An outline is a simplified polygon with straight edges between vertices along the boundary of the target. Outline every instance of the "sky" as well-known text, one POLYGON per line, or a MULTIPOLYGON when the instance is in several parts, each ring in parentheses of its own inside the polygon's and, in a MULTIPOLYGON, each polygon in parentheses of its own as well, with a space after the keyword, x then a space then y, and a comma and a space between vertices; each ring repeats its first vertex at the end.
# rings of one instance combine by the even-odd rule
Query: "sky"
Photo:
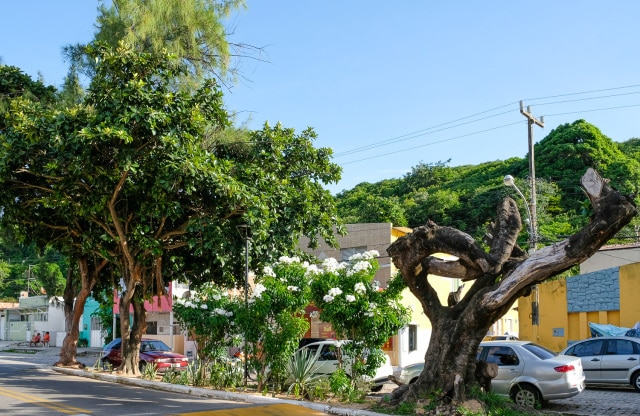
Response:
MULTIPOLYGON (((343 167, 342 180, 326 187, 334 194, 363 182, 373 183, 386 179, 401 178, 421 163, 447 162, 449 166, 472 165, 514 157, 525 158, 529 149, 527 119, 520 111, 520 101, 533 117, 544 120, 544 127, 534 126, 533 141, 540 141, 560 125, 584 118, 616 142, 640 136, 640 33, 637 29, 640 2, 634 0, 600 1, 477 1, 281 0, 246 0, 247 8, 230 16, 226 21, 230 41, 260 48, 261 54, 239 60, 240 80, 224 90, 226 106, 238 123, 258 130, 266 122, 296 129, 298 133, 311 126, 318 136, 314 146, 333 148, 333 161, 343 167)), ((85 0, 25 0, 0 2, 0 57, 4 64, 16 66, 33 77, 43 76, 45 83, 60 87, 68 67, 60 52, 64 45, 89 42, 94 35, 98 1, 85 0)))

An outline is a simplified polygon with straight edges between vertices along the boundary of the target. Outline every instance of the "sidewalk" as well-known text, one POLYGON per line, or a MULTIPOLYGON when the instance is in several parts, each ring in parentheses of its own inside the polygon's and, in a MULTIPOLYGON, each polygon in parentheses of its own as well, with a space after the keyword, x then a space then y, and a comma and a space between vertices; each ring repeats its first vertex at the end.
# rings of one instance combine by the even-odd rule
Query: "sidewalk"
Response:
POLYGON ((77 360, 87 366, 85 370, 56 367, 52 366, 59 360, 60 352, 60 347, 29 347, 29 341, 0 341, 0 356, 9 357, 32 363, 39 367, 49 367, 59 373, 128 385, 176 393, 193 395, 198 397, 219 399, 246 403, 272 405, 286 404, 322 412, 326 414, 348 416, 389 416, 365 410, 338 407, 324 403, 281 399, 267 396, 231 392, 173 384, 101 372, 89 371, 101 356, 101 348, 78 348, 77 360))

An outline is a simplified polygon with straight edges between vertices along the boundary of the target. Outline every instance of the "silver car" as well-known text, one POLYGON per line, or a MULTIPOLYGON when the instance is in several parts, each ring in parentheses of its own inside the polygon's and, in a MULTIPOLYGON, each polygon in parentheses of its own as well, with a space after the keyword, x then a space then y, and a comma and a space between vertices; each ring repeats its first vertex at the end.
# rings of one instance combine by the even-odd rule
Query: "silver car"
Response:
POLYGON ((621 336, 604 336, 584 340, 572 344, 561 352, 564 354, 581 358, 587 384, 604 384, 631 385, 640 392, 640 338, 621 336))
POLYGON ((418 378, 422 372, 424 368, 424 362, 420 362, 412 364, 403 367, 398 378, 399 384, 411 384, 415 382, 418 378))
POLYGON ((564 355, 559 355, 537 344, 527 341, 487 341, 480 343, 477 355, 478 360, 498 364, 498 374, 491 382, 491 388, 493 393, 509 396, 516 404, 529 407, 540 406, 544 401, 569 398, 577 395, 584 390, 585 382, 585 377, 580 359, 564 355))

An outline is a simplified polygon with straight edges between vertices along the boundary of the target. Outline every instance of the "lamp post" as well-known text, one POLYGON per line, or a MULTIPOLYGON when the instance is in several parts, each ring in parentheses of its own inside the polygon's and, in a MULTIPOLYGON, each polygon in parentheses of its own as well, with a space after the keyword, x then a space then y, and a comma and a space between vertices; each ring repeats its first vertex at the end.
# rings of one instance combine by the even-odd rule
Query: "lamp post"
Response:
MULTIPOLYGON (((249 265, 249 247, 251 238, 249 236, 249 226, 246 224, 239 224, 237 228, 241 236, 245 242, 245 269, 244 292, 244 297, 245 309, 249 308, 248 307, 248 287, 249 265)), ((247 368, 248 363, 247 344, 246 335, 245 333, 244 342, 244 385, 247 386, 248 366, 247 368)))
MULTIPOLYGON (((510 175, 506 175, 503 180, 504 185, 513 187, 524 201, 527 211, 529 227, 528 226, 529 240, 529 253, 533 253, 536 249, 537 239, 537 226, 535 205, 531 202, 531 206, 520 189, 516 186, 514 178, 510 175)), ((531 312, 532 325, 539 326, 539 295, 537 285, 532 286, 532 314, 531 312)))
POLYGON ((528 217, 527 219, 528 223, 529 245, 529 252, 532 252, 536 250, 537 238, 537 223, 535 210, 535 206, 531 203, 529 203, 520 189, 516 186, 514 178, 510 175, 506 175, 503 180, 504 184, 507 186, 513 187, 523 200, 526 208, 528 217))

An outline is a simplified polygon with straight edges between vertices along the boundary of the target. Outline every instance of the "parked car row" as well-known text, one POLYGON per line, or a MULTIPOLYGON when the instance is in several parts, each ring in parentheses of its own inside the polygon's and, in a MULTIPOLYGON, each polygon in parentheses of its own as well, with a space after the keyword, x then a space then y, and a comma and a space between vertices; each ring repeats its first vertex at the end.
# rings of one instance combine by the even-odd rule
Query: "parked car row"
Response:
MULTIPOLYGON (((588 385, 606 385, 633 386, 635 390, 640 392, 640 338, 625 336, 603 336, 591 338, 573 343, 558 354, 532 342, 511 340, 507 337, 501 335, 504 339, 497 341, 482 341, 478 349, 477 360, 498 364, 498 374, 491 382, 493 393, 509 396, 518 404, 530 405, 539 405, 546 401, 571 397, 577 395, 588 385)), ((415 382, 424 370, 424 361, 402 367, 398 380, 402 384, 410 384, 415 382)))

